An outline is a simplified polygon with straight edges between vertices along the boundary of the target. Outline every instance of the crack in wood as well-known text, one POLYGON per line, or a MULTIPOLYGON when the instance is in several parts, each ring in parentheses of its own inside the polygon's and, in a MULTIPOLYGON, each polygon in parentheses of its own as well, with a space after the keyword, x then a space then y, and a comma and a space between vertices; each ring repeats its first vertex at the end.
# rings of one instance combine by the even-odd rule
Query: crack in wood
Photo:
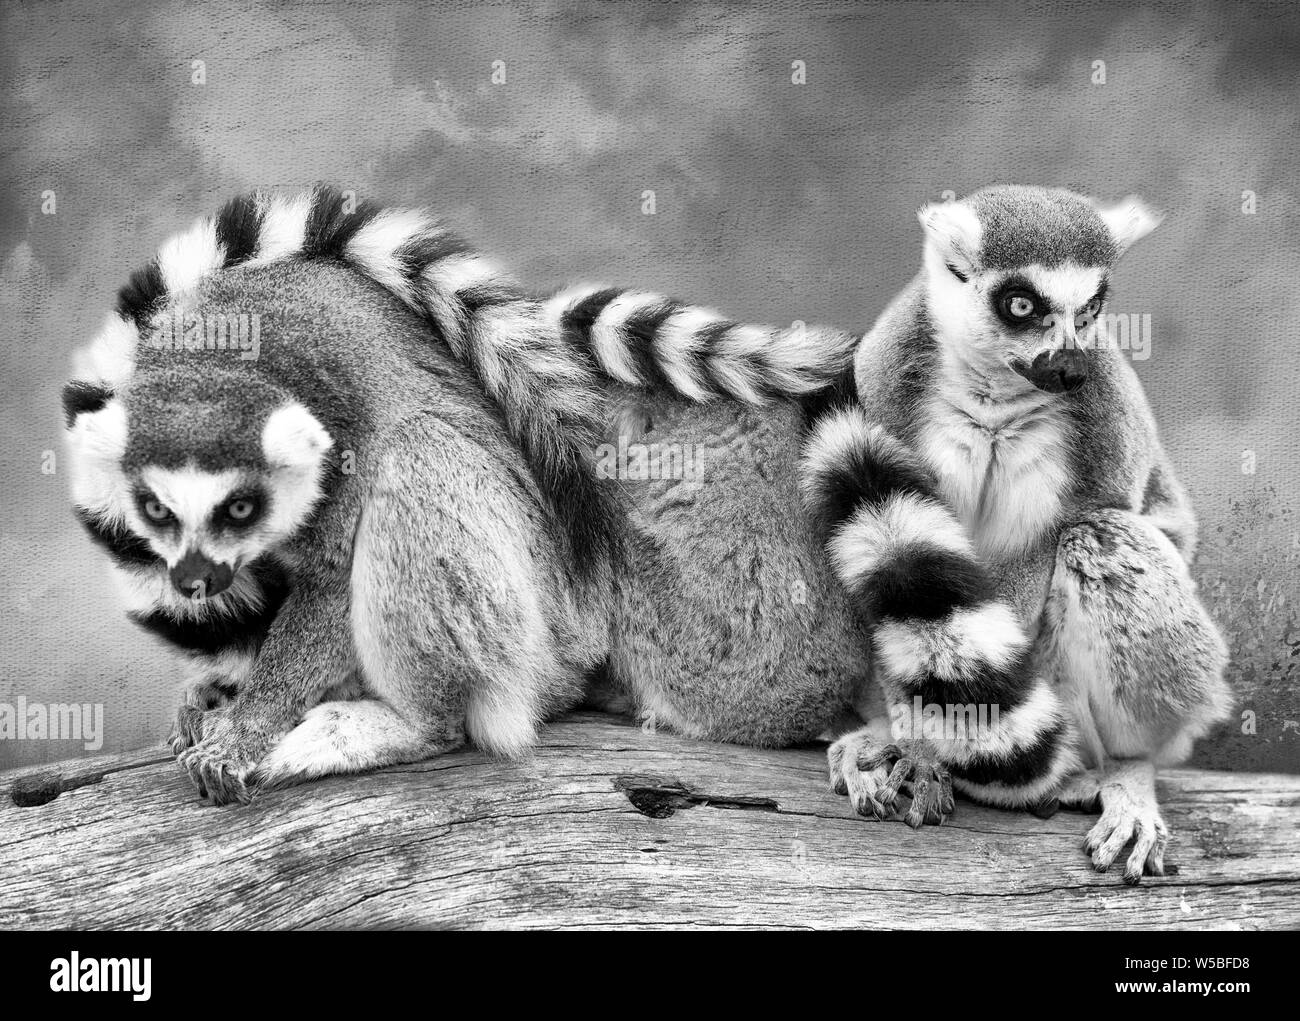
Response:
POLYGON ((625 794, 631 804, 641 813, 651 818, 667 818, 680 809, 687 809, 700 806, 731 810, 778 812, 780 807, 777 801, 771 798, 755 796, 722 796, 703 793, 679 781, 644 775, 624 775, 613 778, 614 787, 625 794))

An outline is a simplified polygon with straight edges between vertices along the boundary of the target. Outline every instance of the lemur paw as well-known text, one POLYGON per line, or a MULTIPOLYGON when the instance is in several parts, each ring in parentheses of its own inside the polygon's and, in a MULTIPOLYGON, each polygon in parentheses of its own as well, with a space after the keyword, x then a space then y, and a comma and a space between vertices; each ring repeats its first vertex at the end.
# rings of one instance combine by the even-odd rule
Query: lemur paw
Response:
POLYGON ((831 745, 828 754, 831 784, 836 793, 848 796, 855 812, 882 821, 897 812, 900 792, 906 790, 912 799, 903 821, 917 829, 926 822, 941 824, 955 808, 951 776, 918 747, 908 746, 906 751, 897 744, 882 742, 861 731, 842 737, 831 745))
POLYGON ((185 690, 183 703, 178 709, 167 741, 175 757, 184 751, 197 745, 203 738, 203 719, 208 712, 226 705, 233 696, 233 689, 226 686, 226 682, 218 683, 206 678, 190 683, 185 690))
POLYGON ((205 711, 194 706, 186 704, 178 708, 171 732, 167 740, 174 756, 179 757, 182 753, 198 744, 202 739, 202 722, 205 711))
POLYGON ((1169 839, 1168 830, 1153 799, 1144 797, 1119 784, 1105 784, 1100 789, 1102 816, 1086 836, 1083 846, 1084 852, 1091 855, 1093 867, 1099 872, 1107 872, 1124 847, 1133 840, 1134 847, 1126 862, 1123 874, 1124 882, 1131 885, 1139 883, 1144 875, 1163 876, 1165 872, 1164 855, 1169 839))
POLYGON ((248 805, 258 788, 250 779, 258 762, 265 754, 270 743, 262 734, 239 724, 237 717, 232 717, 229 709, 224 708, 202 713, 202 738, 178 755, 178 762, 200 794, 218 805, 236 802, 248 805))

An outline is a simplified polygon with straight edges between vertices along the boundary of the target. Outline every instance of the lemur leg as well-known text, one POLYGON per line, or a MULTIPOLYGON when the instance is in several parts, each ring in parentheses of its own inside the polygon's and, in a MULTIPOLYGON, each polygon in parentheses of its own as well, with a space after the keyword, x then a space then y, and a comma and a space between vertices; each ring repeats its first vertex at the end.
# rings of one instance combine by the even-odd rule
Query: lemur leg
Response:
POLYGON ((1197 597, 1187 566, 1169 539, 1151 520, 1121 510, 1098 510, 1066 530, 1060 539, 1048 598, 1044 608, 1039 643, 1073 717, 1090 770, 1071 781, 1061 799, 1064 803, 1103 812, 1084 843, 1096 869, 1106 871, 1131 839, 1135 844, 1124 869, 1125 882, 1137 883, 1143 874, 1162 875, 1168 832, 1159 810, 1154 783, 1156 766, 1183 761, 1195 740, 1230 712, 1231 697, 1222 675, 1228 659, 1222 638, 1197 597))
POLYGON ((347 619, 347 593, 333 578, 316 578, 296 589, 285 602, 271 628, 236 699, 201 716, 201 740, 178 755, 178 762, 201 793, 217 804, 249 800, 248 774, 277 739, 291 730, 341 674, 351 671, 355 659, 347 619))
POLYGON ((895 724, 892 736, 905 753, 894 763, 928 799, 937 785, 940 808, 946 773, 968 795, 993 805, 1033 807, 1050 800, 1061 780, 1079 766, 1067 718, 1052 685, 1035 671, 1029 639, 1009 601, 997 598, 994 582, 979 561, 964 529, 937 497, 935 483, 923 461, 854 407, 821 418, 810 437, 801 472, 808 509, 829 537, 828 550, 836 574, 871 620, 876 672, 895 724))
POLYGON ((178 709, 168 741, 174 756, 197 744, 202 738, 202 725, 205 714, 226 704, 235 697, 240 683, 247 677, 253 662, 253 652, 240 651, 205 657, 196 663, 183 686, 182 703, 178 709))
POLYGON ((351 628, 364 686, 362 699, 321 703, 275 745, 250 776, 250 786, 267 790, 330 774, 356 772, 428 758, 464 744, 467 737, 488 751, 508 755, 522 754, 535 739, 537 724, 558 701, 577 699, 582 672, 562 661, 548 625, 547 595, 538 588, 542 572, 530 551, 541 543, 529 530, 527 507, 509 485, 482 477, 483 453, 438 423, 410 427, 410 446, 387 459, 358 526, 351 582, 351 628), (406 484, 410 477, 439 480, 435 500, 426 487, 406 484), (394 536, 418 538, 418 542, 394 543, 394 536))

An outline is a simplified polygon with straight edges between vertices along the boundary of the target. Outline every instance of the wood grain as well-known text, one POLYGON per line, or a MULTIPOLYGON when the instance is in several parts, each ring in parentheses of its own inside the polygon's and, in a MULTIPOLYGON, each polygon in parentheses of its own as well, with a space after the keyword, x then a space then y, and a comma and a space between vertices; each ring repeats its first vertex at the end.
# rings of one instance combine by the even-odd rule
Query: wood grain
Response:
POLYGON ((199 802, 163 748, 0 774, 0 928, 133 928, 578 927, 1259 928, 1300 926, 1300 777, 1172 770, 1162 778, 1162 804, 1174 837, 1169 856, 1181 873, 1132 888, 1091 870, 1079 847, 1093 817, 1063 812, 1048 820, 961 803, 949 824, 912 831, 900 822, 862 821, 825 784, 822 749, 764 751, 692 741, 597 714, 577 714, 551 725, 530 760, 506 764, 469 751, 361 777, 335 778, 261 798, 251 806, 218 809, 199 802))

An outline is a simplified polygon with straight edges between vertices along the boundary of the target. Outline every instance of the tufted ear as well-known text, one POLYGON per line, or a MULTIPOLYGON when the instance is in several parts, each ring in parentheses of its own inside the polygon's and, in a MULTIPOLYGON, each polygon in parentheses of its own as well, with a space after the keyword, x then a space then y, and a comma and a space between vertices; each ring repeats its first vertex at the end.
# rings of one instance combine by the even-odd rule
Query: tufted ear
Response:
POLYGON ((128 416, 123 402, 104 389, 91 384, 72 383, 64 390, 64 404, 69 441, 82 456, 104 463, 119 461, 125 451, 128 435, 128 416))
POLYGON ((1117 247, 1118 254, 1122 255, 1134 243, 1144 237, 1157 227, 1164 216, 1152 209, 1136 196, 1130 196, 1113 205, 1099 207, 1098 212, 1110 231, 1117 247))
POLYGON ((333 444, 332 439, 321 423, 301 404, 296 402, 279 407, 268 418, 263 428, 261 437, 263 454, 268 464, 274 468, 314 468, 333 444))
POLYGON ((924 230, 928 241, 947 267, 962 278, 969 278, 979 267, 978 257, 981 241, 981 226, 975 212, 960 201, 927 204, 918 211, 918 219, 924 230))

